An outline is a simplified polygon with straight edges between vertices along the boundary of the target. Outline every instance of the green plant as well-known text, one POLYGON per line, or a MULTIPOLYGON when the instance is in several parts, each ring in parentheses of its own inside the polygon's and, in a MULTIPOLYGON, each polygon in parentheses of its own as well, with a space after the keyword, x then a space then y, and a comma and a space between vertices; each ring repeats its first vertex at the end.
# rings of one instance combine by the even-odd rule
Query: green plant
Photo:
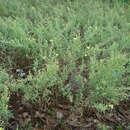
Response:
POLYGON ((98 128, 101 130, 108 130, 109 128, 110 127, 103 124, 98 124, 98 128))
POLYGON ((64 100, 77 107, 79 106, 84 107, 96 108, 97 110, 105 112, 106 110, 111 109, 121 101, 128 99, 129 95, 128 91, 130 82, 129 74, 130 68, 130 62, 129 44, 130 40, 129 25, 129 7, 126 8, 125 4, 121 4, 119 1, 101 0, 91 0, 86 1, 82 0, 68 0, 64 1, 58 0, 46 0, 43 4, 43 0, 36 1, 34 0, 24 0, 20 1, 16 0, 11 1, 7 0, 3 0, 0 4, 0 28, 0 67, 3 68, 0 72, 0 94, 1 98, 0 100, 1 104, 0 119, 2 123, 7 122, 8 116, 8 105, 10 94, 14 92, 17 93, 22 92, 26 102, 32 102, 41 105, 43 102, 47 105, 55 105, 59 104, 64 100), (25 77, 20 77, 16 70, 21 70, 25 73, 25 77))
POLYGON ((127 95, 126 96, 125 91, 127 91, 127 88, 124 87, 123 82, 123 75, 124 75, 126 70, 124 65, 127 63, 127 59, 126 57, 115 50, 113 52, 113 48, 112 46, 112 51, 108 52, 110 53, 110 56, 108 58, 97 60, 96 53, 101 50, 97 48, 94 48, 93 53, 94 56, 91 56, 90 61, 90 66, 89 83, 89 87, 90 91, 89 98, 96 108, 102 111, 104 111, 110 107, 110 108, 114 108, 112 107, 117 104, 122 100, 125 99, 127 95))
POLYGON ((7 73, 6 73, 0 69, 0 126, 4 126, 7 122, 9 117, 10 117, 10 112, 8 109, 9 93, 8 88, 8 83, 7 85, 8 81, 8 77, 7 73))

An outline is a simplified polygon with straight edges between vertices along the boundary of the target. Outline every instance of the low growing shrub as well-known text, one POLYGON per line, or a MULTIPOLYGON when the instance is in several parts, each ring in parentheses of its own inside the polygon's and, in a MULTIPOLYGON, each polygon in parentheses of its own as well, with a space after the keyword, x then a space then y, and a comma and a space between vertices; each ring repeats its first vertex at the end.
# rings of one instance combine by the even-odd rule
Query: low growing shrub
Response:
POLYGON ((126 71, 125 69, 125 65, 128 61, 128 60, 125 55, 122 54, 115 50, 114 51, 112 46, 112 50, 108 53, 110 53, 110 55, 108 58, 97 60, 97 58, 96 53, 101 49, 97 48, 92 49, 94 54, 90 58, 90 62, 89 67, 90 65, 89 80, 89 93, 88 97, 93 105, 93 106, 102 111, 104 111, 109 108, 113 108, 113 106, 118 104, 121 100, 125 99, 129 96, 125 93, 129 90, 128 89, 127 87, 123 85, 124 81, 124 78, 123 78, 126 71))
POLYGON ((8 79, 8 74, 6 72, 2 71, 1 67, 0 70, 0 126, 3 126, 7 123, 8 119, 11 115, 10 116, 10 111, 8 109, 9 93, 8 86, 9 88, 8 84, 9 80, 8 82, 9 77, 8 79))

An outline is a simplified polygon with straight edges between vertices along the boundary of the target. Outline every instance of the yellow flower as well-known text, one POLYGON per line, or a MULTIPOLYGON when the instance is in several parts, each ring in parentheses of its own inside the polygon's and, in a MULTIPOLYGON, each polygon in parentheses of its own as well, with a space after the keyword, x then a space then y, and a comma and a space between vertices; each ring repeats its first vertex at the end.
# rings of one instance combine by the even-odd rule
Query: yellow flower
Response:
POLYGON ((113 109, 113 105, 111 104, 109 105, 108 106, 112 109, 113 109))
POLYGON ((85 47, 88 49, 90 49, 90 47, 88 46, 85 47))
POLYGON ((53 40, 50 40, 50 42, 53 42, 53 40))
POLYGON ((77 40, 77 37, 75 37, 74 40, 77 40))
POLYGON ((59 54, 56 54, 57 57, 59 54))

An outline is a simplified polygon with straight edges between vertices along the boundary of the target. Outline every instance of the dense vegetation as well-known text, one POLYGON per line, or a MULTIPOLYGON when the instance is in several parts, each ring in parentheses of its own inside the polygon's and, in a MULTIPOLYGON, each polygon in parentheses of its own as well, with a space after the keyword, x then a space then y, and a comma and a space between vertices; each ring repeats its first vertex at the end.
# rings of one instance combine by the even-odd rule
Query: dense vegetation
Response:
MULTIPOLYGON (((26 103, 37 104, 38 111, 40 112, 42 108, 46 106, 47 110, 54 116, 56 111, 54 106, 66 102, 71 105, 70 111, 74 111, 74 108, 84 108, 88 107, 91 109, 95 109, 99 112, 104 112, 111 110, 122 101, 129 99, 130 81, 130 7, 127 3, 123 3, 118 1, 102 0, 25 0, 1 0, 0 3, 0 126, 4 128, 8 124, 8 120, 13 116, 13 109, 9 108, 13 93, 14 94, 21 95, 23 99, 26 103)), ((18 100, 16 95, 16 102, 18 100)))

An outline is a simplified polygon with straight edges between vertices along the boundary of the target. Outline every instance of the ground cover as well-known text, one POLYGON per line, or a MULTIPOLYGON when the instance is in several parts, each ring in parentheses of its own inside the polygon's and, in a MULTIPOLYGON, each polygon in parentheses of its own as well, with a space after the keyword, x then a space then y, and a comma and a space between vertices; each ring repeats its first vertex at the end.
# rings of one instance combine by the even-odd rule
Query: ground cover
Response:
POLYGON ((99 129, 103 130, 110 129, 119 129, 117 130, 129 129, 130 125, 130 114, 129 110, 130 106, 129 102, 130 80, 130 7, 128 2, 113 1, 107 0, 41 0, 37 1, 33 0, 15 0, 11 1, 5 0, 1 0, 0 3, 0 127, 6 130, 17 130, 22 129, 33 130, 65 129, 69 130, 74 129, 99 129))

